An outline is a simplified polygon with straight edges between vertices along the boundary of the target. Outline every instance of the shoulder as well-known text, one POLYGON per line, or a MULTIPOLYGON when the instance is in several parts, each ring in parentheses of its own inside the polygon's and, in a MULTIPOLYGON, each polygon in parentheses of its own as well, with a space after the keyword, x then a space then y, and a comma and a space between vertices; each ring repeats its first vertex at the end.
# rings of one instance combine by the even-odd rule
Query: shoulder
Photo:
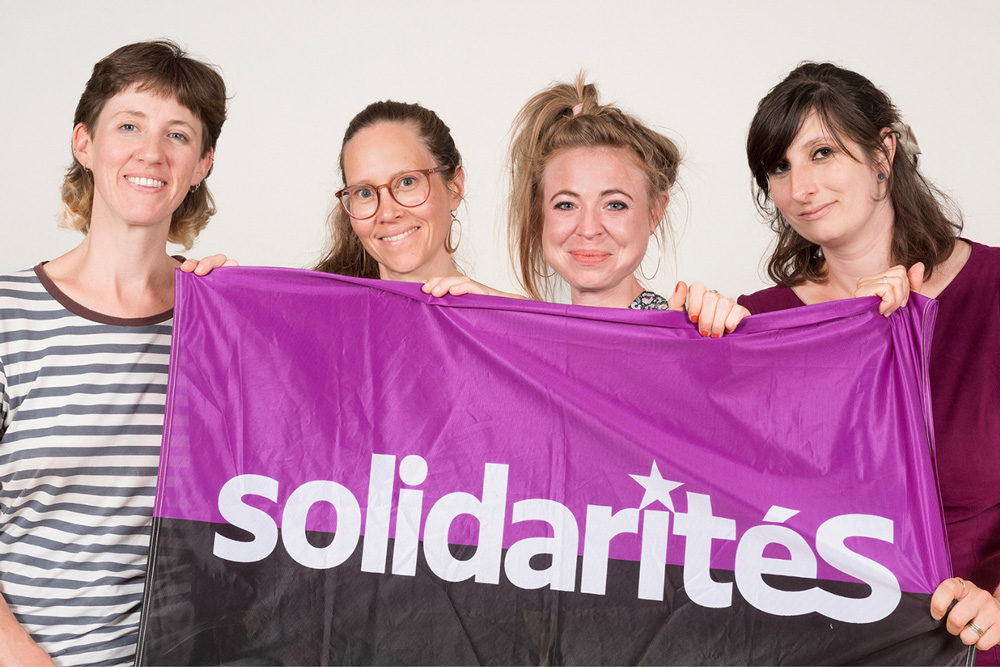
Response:
POLYGON ((989 246, 972 241, 967 241, 971 247, 971 251, 969 259, 966 265, 977 271, 984 271, 995 274, 1000 274, 1000 248, 989 246))
POLYGON ((958 294, 968 293, 981 295, 987 293, 996 294, 1000 285, 1000 248, 988 246, 963 239, 968 243, 971 249, 968 257, 965 263, 938 296, 939 301, 942 297, 950 298, 958 294))
POLYGON ((970 249, 968 258, 952 279, 946 290, 954 286, 978 290, 987 289, 995 290, 1000 280, 1000 249, 965 239, 961 239, 969 244, 970 249))
POLYGON ((738 303, 746 308, 753 314, 782 310, 803 306, 803 303, 791 288, 783 286, 774 286, 747 295, 743 295, 738 298, 738 303))
POLYGON ((17 272, 6 274, 0 274, 0 309, 12 307, 16 303, 35 302, 47 299, 48 294, 38 276, 32 268, 17 272))
POLYGON ((629 309, 648 310, 669 310, 667 299, 656 293, 649 291, 642 291, 628 307, 629 309))

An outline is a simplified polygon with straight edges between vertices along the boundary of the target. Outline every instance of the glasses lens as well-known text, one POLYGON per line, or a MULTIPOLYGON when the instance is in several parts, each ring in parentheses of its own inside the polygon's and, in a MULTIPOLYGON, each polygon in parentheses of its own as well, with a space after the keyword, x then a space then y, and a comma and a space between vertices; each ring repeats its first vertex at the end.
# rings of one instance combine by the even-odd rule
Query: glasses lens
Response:
POLYGON ((358 185, 346 190, 340 200, 349 215, 361 219, 367 218, 374 214, 378 206, 378 197, 376 189, 372 186, 366 185, 358 185))
POLYGON ((391 187, 392 195, 400 205, 410 207, 417 206, 425 202, 429 195, 429 180, 426 174, 419 172, 410 172, 399 175, 393 182, 391 187))

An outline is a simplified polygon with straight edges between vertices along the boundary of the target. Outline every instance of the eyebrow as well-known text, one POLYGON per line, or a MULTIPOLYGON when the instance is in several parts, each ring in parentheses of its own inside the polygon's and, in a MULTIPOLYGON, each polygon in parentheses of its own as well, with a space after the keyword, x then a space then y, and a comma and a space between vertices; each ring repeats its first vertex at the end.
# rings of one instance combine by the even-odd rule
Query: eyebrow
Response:
MULTIPOLYGON (((131 116, 143 119, 148 119, 148 115, 143 112, 138 110, 123 109, 123 110, 116 112, 112 115, 112 118, 116 118, 120 116, 131 116)), ((196 128, 186 121, 179 119, 169 121, 169 124, 174 125, 182 125, 193 130, 196 128)))
MULTIPOLYGON (((634 198, 625 191, 615 188, 602 191, 599 196, 604 197, 611 195, 620 195, 625 197, 634 202, 634 198)), ((552 195, 549 199, 550 202, 560 196, 565 196, 580 197, 579 194, 570 190, 560 190, 552 195)))
POLYGON ((797 142, 797 145, 802 146, 809 146, 814 145, 818 143, 834 143, 835 139, 825 134, 821 134, 813 137, 807 140, 804 140, 800 142, 797 142))
MULTIPOLYGON (((393 180, 401 176, 410 173, 419 172, 423 170, 416 168, 404 169, 394 174, 390 179, 387 184, 391 184, 393 180)), ((375 186, 373 179, 368 181, 361 181, 353 185, 345 184, 345 187, 350 188, 361 186, 375 186)))
POLYGON ((601 193, 601 197, 618 194, 623 196, 629 199, 634 201, 634 198, 628 193, 619 189, 615 188, 606 190, 601 193))

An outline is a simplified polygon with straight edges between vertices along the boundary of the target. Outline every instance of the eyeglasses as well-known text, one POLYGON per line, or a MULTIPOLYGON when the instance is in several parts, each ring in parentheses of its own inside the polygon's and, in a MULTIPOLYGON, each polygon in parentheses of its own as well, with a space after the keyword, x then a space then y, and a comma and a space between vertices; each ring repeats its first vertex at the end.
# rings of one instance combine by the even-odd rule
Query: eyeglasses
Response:
POLYGON ((380 191, 386 187, 393 199, 400 205, 406 207, 415 207, 421 205, 428 199, 430 192, 429 174, 446 170, 450 167, 440 166, 429 169, 409 171, 398 175, 389 182, 379 185, 361 184, 345 188, 335 194, 349 216, 359 221, 375 216, 380 204, 380 191))

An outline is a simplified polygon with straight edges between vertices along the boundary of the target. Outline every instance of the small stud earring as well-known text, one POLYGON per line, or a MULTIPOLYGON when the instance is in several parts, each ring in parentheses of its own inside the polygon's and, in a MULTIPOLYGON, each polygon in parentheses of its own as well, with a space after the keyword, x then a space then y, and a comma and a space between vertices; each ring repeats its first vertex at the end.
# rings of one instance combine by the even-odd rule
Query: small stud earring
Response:
POLYGON ((884 174, 880 173, 879 172, 877 176, 879 181, 883 181, 885 178, 884 174))

